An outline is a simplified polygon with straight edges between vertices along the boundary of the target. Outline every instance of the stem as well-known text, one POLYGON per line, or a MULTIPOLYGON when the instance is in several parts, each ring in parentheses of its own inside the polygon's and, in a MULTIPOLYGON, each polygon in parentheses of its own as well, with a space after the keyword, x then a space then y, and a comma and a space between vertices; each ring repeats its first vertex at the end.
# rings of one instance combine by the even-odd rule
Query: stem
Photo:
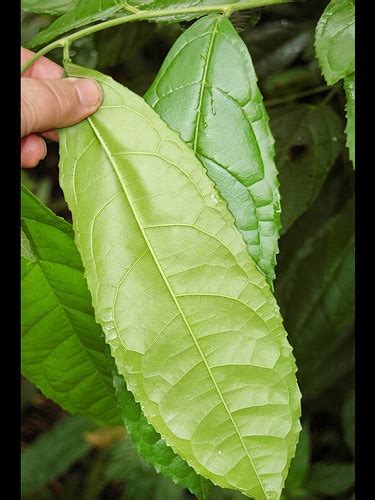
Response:
POLYGON ((267 100, 264 101, 265 106, 270 107, 296 100, 305 97, 330 90, 326 85, 323 85, 312 89, 308 91, 300 92, 288 95, 283 97, 267 100))
POLYGON ((58 47, 64 47, 67 43, 71 43, 83 37, 102 30, 123 24, 125 23, 171 16, 190 14, 206 14, 212 12, 222 13, 227 15, 232 12, 242 10, 285 3, 289 3, 292 1, 301 1, 299 0, 246 0, 248 1, 238 2, 231 4, 212 5, 188 7, 175 9, 165 9, 150 11, 140 11, 136 13, 113 19, 83 29, 49 44, 39 51, 24 64, 21 69, 21 75, 40 57, 58 47))

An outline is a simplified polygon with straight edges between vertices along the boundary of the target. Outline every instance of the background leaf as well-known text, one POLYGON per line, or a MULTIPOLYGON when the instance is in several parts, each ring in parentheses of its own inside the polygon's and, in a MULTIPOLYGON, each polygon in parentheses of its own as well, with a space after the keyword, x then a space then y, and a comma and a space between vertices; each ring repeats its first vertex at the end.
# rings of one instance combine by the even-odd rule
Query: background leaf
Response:
POLYGON ((343 123, 334 111, 323 103, 318 106, 307 104, 291 104, 270 110, 271 127, 276 143, 276 161, 279 171, 279 176, 281 196, 281 211, 282 233, 286 233, 296 220, 310 207, 317 197, 330 169, 337 158, 343 146, 344 138, 343 123))
POLYGON ((84 433, 92 429, 96 426, 78 417, 72 417, 68 416, 56 424, 51 430, 44 434, 21 453, 21 494, 23 495, 32 493, 38 490, 48 482, 56 478, 63 473, 80 458, 87 454, 91 447, 89 443, 84 440, 84 433))
POLYGON ((333 85, 341 79, 353 73, 355 69, 355 13, 354 0, 331 0, 324 11, 316 27, 315 40, 316 54, 318 59, 324 76, 328 85, 333 85))
POLYGON ((295 456, 292 460, 285 485, 286 491, 295 491, 302 486, 309 472, 311 464, 311 439, 308 422, 305 422, 302 427, 297 446, 295 456))
MULTIPOLYGON (((322 222, 315 218, 315 231, 311 231, 305 239, 298 227, 281 246, 289 260, 283 262, 276 288, 276 293, 299 367, 299 381, 305 398, 316 396, 323 391, 326 384, 333 381, 328 376, 329 370, 339 373, 340 360, 331 368, 328 360, 332 358, 334 351, 345 342, 351 332, 354 316, 354 224, 353 201, 352 199, 337 215, 322 222), (291 250, 288 255, 288 246, 291 250)), ((353 355, 352 346, 348 350, 353 355)), ((314 222, 314 213, 310 217, 314 222)))
POLYGON ((178 132, 181 138, 191 146, 228 205, 247 244, 250 254, 271 284, 275 276, 274 270, 278 248, 278 232, 280 225, 280 211, 277 172, 273 159, 274 154, 273 139, 268 123, 268 119, 257 84, 257 80, 250 56, 243 42, 226 17, 214 15, 199 20, 180 37, 170 51, 152 85, 145 95, 146 100, 172 129, 178 132))
POLYGON ((331 496, 336 496, 346 491, 354 485, 354 476, 355 472, 354 464, 338 463, 333 464, 324 462, 318 462, 313 464, 307 486, 313 492, 331 496))
POLYGON ((38 13, 42 13, 54 15, 61 15, 73 8, 76 7, 80 0, 21 0, 21 6, 24 11, 29 12, 38 13))
POLYGON ((342 412, 342 422, 344 433, 345 440, 350 450, 351 450, 354 456, 355 452, 355 394, 354 390, 349 392, 348 396, 344 404, 342 412))
MULTIPOLYGON (((139 11, 166 10, 171 11, 170 15, 153 19, 154 22, 166 22, 187 21, 198 17, 202 17, 203 13, 179 15, 174 15, 173 10, 181 8, 192 7, 196 5, 202 6, 212 4, 212 0, 187 1, 175 0, 157 0, 149 2, 142 0, 135 0, 121 3, 116 0, 81 0, 77 6, 60 17, 50 26, 37 35, 28 45, 29 48, 33 49, 39 46, 46 44, 61 35, 77 28, 81 28, 93 22, 107 20, 115 17, 132 14, 139 11)), ((216 0, 215 5, 221 5, 241 2, 247 0, 216 0)))
POLYGON ((68 64, 65 69, 70 76, 96 78, 104 89, 104 101, 98 112, 78 125, 63 130, 60 134, 61 160, 61 183, 72 213, 78 245, 83 259, 97 317, 104 329, 118 368, 148 419, 166 440, 195 470, 219 485, 239 490, 260 499, 280 493, 294 451, 299 430, 300 394, 296 383, 294 361, 274 299, 267 283, 251 258, 230 214, 194 154, 142 99, 103 74, 68 64), (78 144, 75 138, 78 132, 82 140, 78 144))
POLYGON ((344 85, 346 97, 346 111, 347 123, 345 131, 347 136, 346 144, 349 150, 349 157, 353 163, 353 167, 355 167, 355 73, 344 78, 344 85))
POLYGON ((40 388, 46 396, 52 399, 71 412, 88 418, 101 425, 110 425, 119 423, 119 415, 115 399, 111 375, 104 353, 104 343, 100 326, 95 323, 90 297, 84 277, 80 257, 73 240, 73 232, 69 224, 57 217, 22 185, 21 193, 22 263, 21 274, 22 280, 21 293, 22 315, 21 367, 23 375, 40 388))

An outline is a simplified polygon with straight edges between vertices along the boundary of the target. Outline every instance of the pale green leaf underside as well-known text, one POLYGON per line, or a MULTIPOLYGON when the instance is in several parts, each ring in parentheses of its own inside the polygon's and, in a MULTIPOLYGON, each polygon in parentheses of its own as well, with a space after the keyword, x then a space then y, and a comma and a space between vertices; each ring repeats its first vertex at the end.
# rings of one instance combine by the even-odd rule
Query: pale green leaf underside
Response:
POLYGON ((221 486, 239 490, 257 499, 279 499, 299 433, 300 395, 295 376, 296 367, 277 306, 266 280, 252 259, 229 211, 191 149, 159 117, 142 99, 104 75, 69 64, 65 67, 69 76, 96 78, 104 89, 104 102, 97 113, 78 125, 62 130, 60 136, 60 181, 73 216, 76 243, 81 253, 97 319, 102 325, 120 373, 124 375, 129 388, 140 403, 146 417, 172 448, 200 474, 221 486))
POLYGON ((346 97, 346 111, 347 123, 345 131, 347 138, 346 144, 349 150, 349 157, 353 164, 354 169, 355 167, 355 73, 344 78, 344 85, 346 97))
POLYGON ((76 8, 70 10, 59 18, 47 28, 35 36, 28 45, 29 48, 34 48, 47 43, 60 36, 74 29, 81 28, 91 23, 144 11, 167 10, 171 12, 170 15, 151 19, 156 22, 171 22, 191 20, 197 17, 201 17, 204 13, 180 15, 173 15, 173 9, 201 6, 213 4, 218 5, 229 5, 239 0, 159 0, 146 2, 143 0, 132 0, 127 2, 120 0, 81 0, 76 8))
POLYGON ((22 185, 21 194, 21 302, 22 306, 21 325, 22 338, 21 343, 21 366, 23 375, 39 387, 44 394, 72 413, 86 417, 100 425, 115 425, 121 422, 116 404, 111 374, 104 352, 105 345, 100 326, 95 321, 91 304, 91 300, 84 277, 80 257, 74 244, 72 227, 62 219, 56 216, 46 207, 26 188, 22 185))
POLYGON ((344 141, 344 126, 338 115, 327 105, 290 104, 276 108, 270 115, 271 121, 271 127, 276 140, 276 160, 278 165, 282 206, 281 220, 282 224, 282 233, 286 233, 298 218, 310 207, 317 197, 330 170, 342 149, 344 141))
POLYGON ((196 474, 194 470, 178 455, 176 455, 173 451, 149 423, 143 414, 140 405, 134 400, 134 396, 127 389, 126 383, 123 376, 119 374, 113 358, 108 353, 108 358, 112 367, 113 379, 119 410, 127 430, 131 437, 139 453, 147 463, 155 467, 158 472, 187 488, 200 500, 205 500, 213 484, 196 474))
POLYGON ((113 425, 123 421, 138 449, 147 462, 191 491, 200 499, 204 499, 209 485, 185 462, 169 448, 143 416, 139 405, 127 390, 125 382, 114 376, 105 351, 107 347, 101 336, 101 328, 95 322, 90 295, 84 275, 80 256, 73 240, 73 231, 70 224, 57 217, 22 185, 21 197, 22 203, 22 225, 33 240, 36 250, 41 249, 44 258, 39 260, 21 226, 21 255, 28 260, 22 263, 25 274, 22 283, 22 321, 24 325, 31 324, 22 340, 22 362, 24 375, 38 385, 46 395, 71 412, 80 414, 102 425, 113 425), (71 313, 69 309, 72 294, 82 299, 78 309, 87 313, 86 318, 77 314, 70 329, 71 313), (103 379, 111 394, 110 402, 103 386, 103 379), (46 259, 53 262, 45 275, 46 259), (97 356, 97 362, 90 365, 90 356, 97 356), (61 295, 62 286, 67 293, 66 297, 61 295), (66 268, 67 264, 74 269, 74 274, 66 268), (38 266, 34 270, 30 262, 38 266), (92 347, 100 352, 92 353, 92 347), (91 383, 85 378, 91 376, 91 383), (50 251, 48 257, 43 254, 50 251))
POLYGON ((354 72, 355 68, 355 9, 353 0, 331 0, 322 15, 317 25, 315 36, 315 44, 316 54, 320 64, 323 75, 329 85, 334 85, 337 81, 354 72))
POLYGON ((273 160, 274 153, 273 138, 268 125, 268 119, 257 84, 257 79, 248 50, 228 19, 220 15, 212 15, 199 20, 180 37, 170 51, 152 85, 145 95, 146 100, 172 129, 178 132, 182 139, 193 148, 211 178, 227 203, 246 242, 251 255, 271 285, 275 275, 274 271, 278 249, 278 232, 280 225, 280 208, 276 167, 273 160))

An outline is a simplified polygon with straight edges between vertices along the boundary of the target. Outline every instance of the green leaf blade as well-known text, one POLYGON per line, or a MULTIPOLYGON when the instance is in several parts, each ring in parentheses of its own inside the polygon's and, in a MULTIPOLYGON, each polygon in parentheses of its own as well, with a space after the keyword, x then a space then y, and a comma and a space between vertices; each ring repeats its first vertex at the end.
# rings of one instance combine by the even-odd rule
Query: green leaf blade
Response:
POLYGON ((347 123, 345 131, 347 138, 346 144, 348 148, 349 152, 349 157, 353 164, 353 168, 355 168, 355 73, 344 78, 344 86, 346 97, 346 111, 347 123))
POLYGON ((73 8, 77 5, 79 0, 22 0, 21 5, 22 9, 26 12, 39 13, 54 15, 61 15, 73 8))
POLYGON ((95 425, 80 418, 69 416, 64 419, 53 426, 53 428, 41 436, 21 453, 21 494, 24 495, 34 493, 48 482, 53 480, 63 473, 80 458, 87 454, 90 449, 90 444, 84 440, 83 434, 94 429, 95 425))
POLYGON ((119 371, 126 379, 129 388, 142 406, 145 416, 171 447, 199 473, 219 485, 239 490, 257 499, 279 498, 299 432, 300 394, 295 377, 295 364, 275 301, 267 283, 251 258, 230 214, 194 154, 142 99, 104 75, 68 64, 65 69, 70 76, 95 78, 101 83, 105 95, 103 104, 97 113, 77 126, 65 129, 60 133, 61 155, 61 184, 72 213, 77 244, 82 256, 97 318, 102 325, 119 371), (77 132, 81 135, 79 144, 75 139, 77 132))
POLYGON ((344 135, 343 124, 338 115, 327 105, 291 104, 279 107, 270 112, 272 130, 276 141, 276 159, 279 171, 282 209, 281 217, 282 227, 282 234, 286 233, 300 216, 313 204, 317 197, 331 168, 339 155, 344 143, 344 135))
POLYGON ((280 209, 277 174, 274 162, 274 142, 268 123, 268 119, 257 84, 257 80, 250 56, 245 45, 227 18, 220 15, 212 15, 198 21, 179 38, 170 51, 152 85, 145 95, 146 100, 172 129, 178 132, 182 139, 191 146, 206 169, 208 174, 226 201, 247 244, 251 255, 271 285, 275 276, 276 255, 278 251, 278 233, 280 226, 280 209))
POLYGON ((55 401, 68 411, 88 418, 100 425, 116 425, 119 420, 110 371, 104 354, 105 345, 100 327, 95 321, 79 254, 74 244, 72 228, 62 219, 57 217, 31 194, 28 189, 22 186, 21 196, 22 206, 22 257, 21 276, 22 280, 21 293, 22 315, 21 366, 23 375, 40 388, 45 395, 55 401))
POLYGON ((328 85, 332 85, 355 71, 355 8, 353 0, 331 0, 322 15, 316 27, 315 42, 316 54, 320 64, 323 75, 326 80, 328 85))

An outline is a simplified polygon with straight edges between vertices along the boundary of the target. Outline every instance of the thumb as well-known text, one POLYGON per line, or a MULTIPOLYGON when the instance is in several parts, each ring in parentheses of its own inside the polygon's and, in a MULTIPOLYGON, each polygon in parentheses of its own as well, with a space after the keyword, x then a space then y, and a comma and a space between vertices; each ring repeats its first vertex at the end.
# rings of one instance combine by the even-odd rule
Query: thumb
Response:
POLYGON ((35 132, 43 132, 50 129, 59 128, 72 125, 79 122, 96 111, 102 101, 102 91, 100 85, 94 80, 72 78, 68 78, 57 80, 42 80, 30 78, 21 78, 21 138, 35 132))

